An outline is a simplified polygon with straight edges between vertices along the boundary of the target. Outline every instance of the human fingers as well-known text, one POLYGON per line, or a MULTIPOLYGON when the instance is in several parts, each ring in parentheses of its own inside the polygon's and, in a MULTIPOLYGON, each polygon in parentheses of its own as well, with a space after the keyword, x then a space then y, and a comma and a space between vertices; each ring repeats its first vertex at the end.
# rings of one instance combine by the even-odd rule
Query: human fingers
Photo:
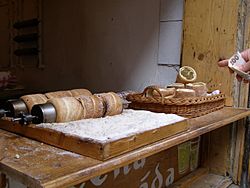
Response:
POLYGON ((239 68, 240 70, 246 72, 250 71, 250 61, 245 62, 247 63, 241 65, 239 68))
POLYGON ((236 78, 240 83, 242 81, 242 77, 237 74, 236 77, 236 78))
POLYGON ((242 58, 246 61, 249 61, 250 59, 250 49, 246 49, 248 50, 245 50, 242 52, 241 53, 242 58))
POLYGON ((249 83, 249 80, 247 80, 243 79, 244 84, 245 83, 249 83))
POLYGON ((221 67, 224 67, 228 65, 228 60, 226 59, 227 60, 222 60, 216 63, 221 67))
POLYGON ((234 72, 232 69, 228 68, 229 71, 232 75, 234 72))

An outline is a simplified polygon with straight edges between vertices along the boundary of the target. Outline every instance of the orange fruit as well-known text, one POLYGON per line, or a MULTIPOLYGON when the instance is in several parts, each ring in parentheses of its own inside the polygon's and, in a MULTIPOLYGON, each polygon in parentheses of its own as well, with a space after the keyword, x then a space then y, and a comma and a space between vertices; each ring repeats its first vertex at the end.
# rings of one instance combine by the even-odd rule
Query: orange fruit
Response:
POLYGON ((178 81, 182 82, 183 83, 187 83, 194 82, 197 78, 197 74, 195 70, 191 67, 187 66, 184 66, 179 69, 178 77, 178 81))

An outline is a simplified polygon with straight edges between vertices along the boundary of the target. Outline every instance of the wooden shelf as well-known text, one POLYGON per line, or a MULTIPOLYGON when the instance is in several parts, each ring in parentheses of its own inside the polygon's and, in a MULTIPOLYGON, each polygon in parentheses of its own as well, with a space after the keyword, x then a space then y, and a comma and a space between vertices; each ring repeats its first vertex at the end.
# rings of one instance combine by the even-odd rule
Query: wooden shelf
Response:
POLYGON ((39 52, 38 48, 21 48, 23 49, 18 49, 14 51, 14 54, 17 56, 33 56, 38 55, 39 52))
POLYGON ((30 33, 32 34, 27 34, 15 36, 13 40, 18 43, 28 42, 32 42, 37 41, 39 36, 38 37, 38 33, 30 33))
POLYGON ((20 21, 13 24, 13 27, 16 29, 20 29, 30 27, 34 27, 38 25, 39 24, 39 20, 36 18, 33 19, 20 21))
POLYGON ((232 181, 230 178, 218 175, 212 174, 208 172, 208 169, 202 168, 198 169, 197 170, 181 179, 169 187, 170 188, 227 188, 232 185, 232 181))
POLYGON ((162 140, 111 159, 104 162, 80 155, 78 157, 74 157, 76 154, 69 155, 66 157, 59 154, 65 151, 45 144, 44 144, 1 130, 0 131, 0 169, 5 173, 14 177, 25 184, 30 187, 60 187, 71 186, 80 183, 118 168, 122 167, 140 159, 148 157, 165 150, 196 137, 234 122, 250 115, 250 111, 245 109, 224 108, 224 109, 196 118, 190 120, 190 130, 186 132, 162 140), (26 153, 20 160, 15 159, 15 155, 24 152, 21 148, 24 148, 27 147, 33 152, 26 153), (55 160, 61 165, 54 169, 55 160))

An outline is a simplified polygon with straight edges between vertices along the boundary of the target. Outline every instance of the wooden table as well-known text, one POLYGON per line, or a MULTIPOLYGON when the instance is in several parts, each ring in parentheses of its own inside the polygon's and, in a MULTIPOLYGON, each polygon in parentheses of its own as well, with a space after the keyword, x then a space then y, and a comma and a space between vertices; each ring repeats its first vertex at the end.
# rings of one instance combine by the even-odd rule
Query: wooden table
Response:
POLYGON ((246 117, 250 115, 250 111, 245 109, 224 108, 224 109, 208 114, 207 115, 189 120, 190 126, 190 130, 186 132, 165 139, 111 159, 104 162, 72 153, 41 143, 1 130, 0 131, 0 171, 16 179, 29 187, 69 187, 81 183, 94 177, 108 172, 138 160, 155 154, 196 137, 214 130, 246 117))

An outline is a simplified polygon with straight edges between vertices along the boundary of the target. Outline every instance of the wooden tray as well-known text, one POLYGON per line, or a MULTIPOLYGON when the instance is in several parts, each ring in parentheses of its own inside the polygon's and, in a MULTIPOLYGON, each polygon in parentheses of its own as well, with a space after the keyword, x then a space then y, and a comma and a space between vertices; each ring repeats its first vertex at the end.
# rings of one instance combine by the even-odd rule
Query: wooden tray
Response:
POLYGON ((189 126, 188 125, 187 120, 180 121, 176 123, 165 126, 162 126, 158 128, 134 135, 130 136, 117 140, 110 141, 100 142, 96 140, 88 140, 78 137, 66 134, 53 130, 45 128, 39 127, 33 124, 27 126, 23 126, 18 123, 13 122, 5 120, 0 120, 0 128, 5 130, 25 136, 57 147, 90 157, 100 160, 105 160, 133 150, 140 147, 160 140, 188 130, 189 126))

